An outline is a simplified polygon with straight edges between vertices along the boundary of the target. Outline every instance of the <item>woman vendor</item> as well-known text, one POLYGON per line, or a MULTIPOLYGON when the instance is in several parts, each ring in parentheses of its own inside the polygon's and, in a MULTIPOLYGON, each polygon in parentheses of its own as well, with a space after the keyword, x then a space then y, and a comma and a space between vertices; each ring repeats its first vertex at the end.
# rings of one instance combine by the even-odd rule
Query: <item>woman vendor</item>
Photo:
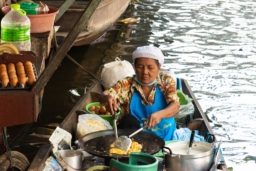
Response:
POLYGON ((104 91, 104 101, 112 115, 118 108, 119 105, 122 110, 122 115, 118 127, 120 129, 136 129, 142 127, 147 123, 148 131, 157 135, 166 141, 168 140, 172 140, 176 125, 174 117, 179 111, 179 99, 176 93, 176 82, 171 76, 161 72, 160 69, 164 62, 164 56, 159 48, 152 46, 144 46, 136 48, 132 55, 136 75, 119 80, 116 84, 109 89, 104 91))

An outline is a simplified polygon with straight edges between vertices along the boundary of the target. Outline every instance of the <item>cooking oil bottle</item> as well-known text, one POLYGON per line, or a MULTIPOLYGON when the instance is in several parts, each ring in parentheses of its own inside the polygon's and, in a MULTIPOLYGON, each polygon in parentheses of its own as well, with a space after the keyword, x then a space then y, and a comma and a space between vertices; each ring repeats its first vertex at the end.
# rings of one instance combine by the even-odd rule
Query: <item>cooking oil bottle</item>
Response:
POLYGON ((28 17, 27 18, 26 13, 24 10, 20 9, 20 4, 11 4, 11 11, 10 11, 2 18, 1 23, 1 43, 7 42, 10 43, 14 44, 20 51, 30 51, 31 49, 30 30, 30 21, 28 17))

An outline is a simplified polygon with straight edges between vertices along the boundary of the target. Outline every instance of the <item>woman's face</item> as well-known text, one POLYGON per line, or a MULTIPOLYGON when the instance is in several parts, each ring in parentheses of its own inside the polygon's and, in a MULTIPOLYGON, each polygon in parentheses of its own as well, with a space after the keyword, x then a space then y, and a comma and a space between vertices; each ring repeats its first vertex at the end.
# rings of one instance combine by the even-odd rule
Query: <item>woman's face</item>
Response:
POLYGON ((137 58, 135 64, 135 70, 138 80, 144 84, 148 84, 154 81, 154 80, 157 76, 159 73, 160 69, 160 65, 158 64, 157 63, 155 59, 140 57, 142 58, 137 58))

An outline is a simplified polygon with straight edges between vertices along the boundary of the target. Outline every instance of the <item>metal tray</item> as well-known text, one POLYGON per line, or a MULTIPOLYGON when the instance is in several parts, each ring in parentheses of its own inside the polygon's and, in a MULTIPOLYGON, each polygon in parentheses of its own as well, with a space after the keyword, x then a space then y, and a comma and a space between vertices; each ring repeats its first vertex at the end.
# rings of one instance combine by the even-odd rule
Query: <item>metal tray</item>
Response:
MULTIPOLYGON (((3 90, 21 90, 26 89, 30 89, 34 86, 29 85, 26 81, 26 84, 24 85, 19 82, 18 82, 16 86, 14 87, 10 81, 7 86, 8 87, 4 87, 1 81, 0 82, 0 91, 3 90)), ((37 81, 38 77, 38 76, 36 68, 34 64, 32 64, 34 73, 37 81)), ((0 65, 2 64, 1 62, 0 65)))

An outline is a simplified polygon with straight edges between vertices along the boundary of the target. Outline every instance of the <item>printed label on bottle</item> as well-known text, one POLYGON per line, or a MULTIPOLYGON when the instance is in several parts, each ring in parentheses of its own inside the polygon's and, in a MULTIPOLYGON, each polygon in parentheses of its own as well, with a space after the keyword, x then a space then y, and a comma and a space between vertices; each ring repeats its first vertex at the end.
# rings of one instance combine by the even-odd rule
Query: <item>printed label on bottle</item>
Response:
POLYGON ((1 37, 2 41, 9 42, 22 42, 30 40, 30 27, 14 28, 3 28, 2 26, 1 31, 1 37))

